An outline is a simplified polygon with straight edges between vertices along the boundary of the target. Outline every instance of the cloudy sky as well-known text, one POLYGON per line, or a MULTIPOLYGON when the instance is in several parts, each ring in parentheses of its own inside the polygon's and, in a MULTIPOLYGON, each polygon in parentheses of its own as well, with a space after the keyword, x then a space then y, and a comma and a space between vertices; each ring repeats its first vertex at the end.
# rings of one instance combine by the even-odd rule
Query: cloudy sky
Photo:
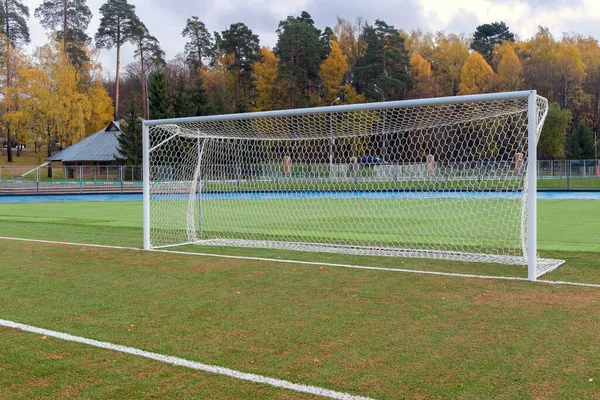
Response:
MULTIPOLYGON (((290 15, 297 15, 303 10, 307 10, 313 17, 318 27, 333 26, 338 15, 352 21, 360 15, 370 22, 381 19, 394 26, 408 31, 418 28, 427 31, 444 30, 448 32, 471 34, 479 24, 502 20, 522 39, 527 39, 534 35, 539 25, 548 27, 557 38, 565 32, 574 32, 600 39, 600 1, 595 0, 352 0, 129 0, 130 4, 135 4, 137 13, 153 35, 157 37, 169 59, 183 51, 185 39, 180 36, 188 17, 196 15, 206 24, 209 31, 222 31, 235 22, 244 22, 261 38, 261 44, 274 47, 278 22, 290 15)), ((29 21, 33 46, 43 45, 47 40, 47 34, 33 15, 34 11, 44 0, 22 0, 30 9, 31 17, 29 21)), ((93 37, 99 23, 99 8, 107 0, 87 0, 88 5, 94 14, 88 34, 93 37)), ((99 56, 106 74, 114 75, 115 67, 114 50, 105 51, 99 56)), ((124 65, 132 60, 133 48, 128 45, 124 50, 124 65)))

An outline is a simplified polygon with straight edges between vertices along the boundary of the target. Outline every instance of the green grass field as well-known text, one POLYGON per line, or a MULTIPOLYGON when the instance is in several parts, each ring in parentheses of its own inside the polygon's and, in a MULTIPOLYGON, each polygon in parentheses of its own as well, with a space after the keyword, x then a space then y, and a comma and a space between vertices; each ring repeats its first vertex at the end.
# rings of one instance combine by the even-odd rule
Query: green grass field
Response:
MULTIPOLYGON (((525 269, 498 265, 251 249, 186 246, 185 251, 191 251, 313 261, 314 265, 295 264, 0 240, 0 318, 201 362, 358 395, 387 399, 410 398, 594 398, 600 391, 599 305, 600 289, 591 287, 559 286, 527 282, 474 279, 325 267, 318 263, 339 263, 409 269, 525 277, 525 269)), ((285 398, 313 398, 299 393, 186 369, 127 355, 0 327, 0 398, 285 398)), ((142 246, 141 203, 98 203, 0 204, 0 236, 138 247, 142 246)), ((543 279, 600 284, 600 201, 538 201, 539 249, 542 256, 566 259, 567 263, 543 279)))

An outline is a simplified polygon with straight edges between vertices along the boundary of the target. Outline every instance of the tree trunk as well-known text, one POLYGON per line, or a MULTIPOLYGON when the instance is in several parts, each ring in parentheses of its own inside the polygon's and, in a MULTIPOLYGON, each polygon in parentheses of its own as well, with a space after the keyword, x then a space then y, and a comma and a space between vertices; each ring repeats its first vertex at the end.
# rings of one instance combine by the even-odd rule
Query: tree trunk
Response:
POLYGON ((117 49, 116 72, 115 95, 115 108, 114 113, 115 121, 118 121, 119 115, 119 104, 120 82, 120 45, 121 44, 117 43, 117 49))
MULTIPOLYGON (((47 177, 50 178, 54 177, 53 176, 53 171, 52 164, 51 161, 48 165, 47 173, 47 177)), ((48 146, 48 150, 47 157, 49 158, 51 155, 50 146, 48 146)))
POLYGON ((146 87, 145 66, 144 65, 143 50, 140 51, 141 72, 142 94, 142 103, 144 108, 143 111, 144 119, 149 119, 148 110, 147 98, 146 87))
POLYGON ((8 144, 7 151, 7 161, 10 162, 8 163, 13 162, 12 149, 12 143, 10 129, 11 128, 7 127, 7 146, 8 144))
MULTIPOLYGON (((7 102, 6 103, 6 112, 10 112, 10 103, 8 94, 10 86, 10 40, 7 36, 6 45, 6 90, 5 94, 7 102)), ((10 129, 10 125, 7 124, 7 162, 13 162, 12 149, 12 143, 10 129)), ((7 35, 10 31, 10 19, 6 15, 5 24, 5 28, 7 35)), ((8 15, 8 0, 5 0, 4 5, 4 10, 8 15)))
POLYGON ((66 55, 66 45, 67 25, 67 0, 63 0, 63 47, 63 51, 66 55))

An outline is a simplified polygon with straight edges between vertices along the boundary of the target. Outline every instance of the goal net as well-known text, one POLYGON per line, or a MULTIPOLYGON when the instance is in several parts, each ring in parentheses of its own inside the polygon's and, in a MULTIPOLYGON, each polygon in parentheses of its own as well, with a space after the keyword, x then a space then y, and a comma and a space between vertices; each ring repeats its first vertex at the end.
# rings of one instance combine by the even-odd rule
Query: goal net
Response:
POLYGON ((417 257, 529 266, 529 278, 533 279, 559 266, 563 261, 537 258, 535 246, 535 170, 530 163, 535 161, 535 148, 548 108, 547 100, 529 91, 316 108, 152 121, 144 122, 144 171, 145 249, 151 249, 190 244, 251 247, 355 254, 417 257))

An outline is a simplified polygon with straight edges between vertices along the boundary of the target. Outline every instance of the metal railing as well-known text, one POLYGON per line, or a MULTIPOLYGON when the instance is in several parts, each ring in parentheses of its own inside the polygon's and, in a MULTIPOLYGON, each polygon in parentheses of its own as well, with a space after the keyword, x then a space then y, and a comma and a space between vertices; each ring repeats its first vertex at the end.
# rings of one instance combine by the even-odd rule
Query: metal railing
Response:
POLYGON ((537 165, 538 177, 538 190, 600 190, 600 162, 596 160, 540 160, 537 165))
POLYGON ((0 166, 0 194, 33 194, 103 192, 142 192, 142 186, 141 179, 142 175, 141 166, 57 166, 44 165, 39 167, 23 166, 0 166))
MULTIPOLYGON (((44 165, 39 167, 23 166, 0 166, 0 194, 86 193, 93 192, 142 192, 142 166, 56 166, 44 165)), ((503 174, 514 169, 512 162, 487 162, 480 162, 449 164, 436 163, 433 172, 427 170, 427 164, 404 165, 400 164, 369 166, 346 164, 323 165, 319 164, 294 164, 288 173, 296 179, 310 179, 321 178, 334 181, 349 179, 350 176, 377 181, 422 179, 426 177, 438 180, 451 180, 477 178, 493 178, 499 173, 503 174)), ((600 190, 600 162, 596 160, 540 160, 537 162, 538 190, 600 190)), ((215 166, 215 171, 205 170, 210 175, 207 179, 226 180, 236 180, 257 179, 257 174, 263 179, 285 176, 284 166, 277 164, 265 164, 251 168, 244 166, 227 166, 215 166)), ((162 166, 161 179, 169 180, 172 167, 162 166)))

